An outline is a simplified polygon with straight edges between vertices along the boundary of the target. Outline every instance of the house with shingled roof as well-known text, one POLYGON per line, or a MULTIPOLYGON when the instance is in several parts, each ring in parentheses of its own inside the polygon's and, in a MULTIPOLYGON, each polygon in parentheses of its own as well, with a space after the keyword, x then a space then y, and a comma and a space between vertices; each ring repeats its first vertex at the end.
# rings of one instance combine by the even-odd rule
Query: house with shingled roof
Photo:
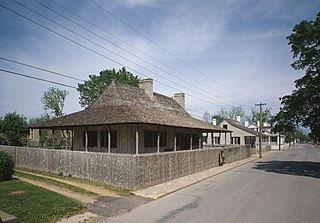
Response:
POLYGON ((29 127, 32 129, 39 129, 41 135, 41 130, 46 129, 52 131, 53 135, 55 130, 63 130, 72 133, 70 139, 72 146, 70 149, 78 151, 113 153, 133 154, 156 153, 170 151, 190 150, 203 148, 203 144, 202 137, 203 133, 221 133, 230 134, 231 131, 215 125, 209 124, 194 118, 185 111, 185 97, 184 93, 176 93, 173 97, 169 97, 153 92, 153 80, 150 78, 140 80, 139 88, 114 82, 112 82, 93 104, 81 111, 77 112, 36 125, 29 127))
POLYGON ((252 149, 253 148, 256 148, 258 141, 258 132, 254 130, 244 126, 244 125, 240 123, 240 120, 236 120, 226 119, 224 121, 220 123, 220 127, 232 131, 231 136, 232 137, 226 138, 221 137, 221 142, 222 144, 235 145, 250 145, 252 149))

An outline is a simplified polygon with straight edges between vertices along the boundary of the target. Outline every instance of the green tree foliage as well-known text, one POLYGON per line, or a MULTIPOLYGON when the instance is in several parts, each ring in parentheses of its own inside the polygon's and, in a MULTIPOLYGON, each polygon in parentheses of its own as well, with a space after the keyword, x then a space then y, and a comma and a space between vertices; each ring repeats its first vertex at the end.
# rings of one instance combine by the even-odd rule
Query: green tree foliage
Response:
MULTIPOLYGON (((260 111, 259 111, 256 109, 251 109, 251 114, 247 115, 246 118, 249 122, 250 123, 258 123, 256 122, 260 120, 260 111)), ((267 108, 262 110, 262 122, 265 123, 269 123, 273 117, 271 111, 273 109, 269 108, 267 108)))
POLYGON ((287 95, 281 98, 281 107, 280 111, 275 118, 278 128, 287 128, 296 127, 300 124, 305 127, 309 127, 313 136, 316 141, 320 141, 320 78, 319 74, 320 70, 320 13, 319 11, 315 21, 303 21, 296 25, 295 26, 291 35, 287 37, 294 59, 297 59, 290 65, 296 70, 301 70, 305 71, 305 75, 301 78, 295 81, 295 86, 296 88, 291 95, 287 95))
POLYGON ((0 132, 1 136, 0 137, 1 143, 14 146, 19 146, 23 145, 26 141, 26 136, 28 132, 26 118, 22 115, 18 114, 15 112, 11 113, 7 113, 4 117, 1 118, 0 123, 0 132))
POLYGON ((212 119, 216 119, 216 121, 217 125, 218 125, 223 122, 224 118, 218 115, 214 115, 213 117, 212 115, 212 119))
POLYGON ((10 180, 14 172, 14 161, 12 157, 12 156, 5 152, 1 151, 0 152, 0 181, 9 180, 10 180))
POLYGON ((41 99, 45 113, 46 114, 53 118, 55 118, 63 116, 63 109, 66 97, 68 94, 69 93, 65 90, 61 90, 57 88, 53 87, 50 87, 43 95, 41 99))
POLYGON ((236 120, 237 116, 244 117, 245 113, 242 107, 240 106, 236 107, 233 107, 229 109, 225 109, 221 108, 221 109, 216 116, 221 117, 223 119, 227 119, 236 120))
POLYGON ((77 90, 79 91, 80 95, 80 100, 79 102, 82 107, 85 107, 91 105, 95 100, 106 88, 112 81, 113 80, 117 81, 121 83, 130 85, 134 86, 138 86, 139 82, 139 78, 128 71, 124 67, 118 71, 114 69, 110 70, 104 70, 99 73, 99 75, 94 75, 96 74, 89 75, 89 80, 86 81, 82 84, 78 84, 78 86, 77 90))

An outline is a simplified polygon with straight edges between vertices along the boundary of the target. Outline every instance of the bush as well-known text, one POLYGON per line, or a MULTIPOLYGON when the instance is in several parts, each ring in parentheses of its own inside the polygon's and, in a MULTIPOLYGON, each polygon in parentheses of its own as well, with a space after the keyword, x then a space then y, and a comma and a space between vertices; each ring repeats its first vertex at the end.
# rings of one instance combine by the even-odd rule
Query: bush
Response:
POLYGON ((2 151, 0 151, 0 181, 9 180, 10 180, 14 172, 14 161, 11 155, 2 151))

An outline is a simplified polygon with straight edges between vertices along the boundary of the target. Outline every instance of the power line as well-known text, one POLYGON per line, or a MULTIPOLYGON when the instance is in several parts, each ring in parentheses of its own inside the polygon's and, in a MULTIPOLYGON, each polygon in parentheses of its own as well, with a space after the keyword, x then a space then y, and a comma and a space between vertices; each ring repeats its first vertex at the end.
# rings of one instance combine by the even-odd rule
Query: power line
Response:
POLYGON ((28 67, 39 70, 50 73, 60 76, 68 78, 75 80, 81 81, 85 81, 84 80, 76 78, 71 76, 56 72, 52 71, 42 68, 31 65, 24 63, 9 59, 8 58, 0 57, 1 60, 3 60, 14 63, 28 67))
MULTIPOLYGON (((128 69, 140 74, 142 76, 147 77, 144 74, 119 62, 100 53, 68 37, 64 36, 64 35, 33 20, 24 15, 1 4, 0 5, 1 6, 14 13, 24 18, 33 23, 38 25, 43 28, 49 31, 54 33, 59 36, 72 42, 77 45, 82 47, 90 51, 107 59, 121 66, 128 68, 128 69)), ((191 97, 208 103, 220 107, 220 105, 204 99, 188 94, 191 97)), ((178 89, 168 85, 162 82, 154 80, 157 82, 162 84, 163 85, 178 91, 182 91, 178 89)), ((150 72, 154 73, 155 75, 159 76, 164 79, 169 80, 165 78, 150 70, 150 72)), ((90 42, 94 42, 90 40, 85 37, 83 37, 79 34, 77 35, 81 36, 81 37, 86 39, 90 42)), ((186 88, 185 87, 175 82, 171 81, 181 87, 186 88)), ((71 30, 67 28, 65 29, 70 30, 70 32, 76 33, 71 30)), ((58 25, 60 25, 59 24, 53 21, 51 21, 58 25)), ((192 91, 196 93, 196 94, 200 94, 198 92, 192 91)), ((40 15, 43 17, 40 13, 35 13, 40 15)), ((141 67, 141 66, 137 64, 137 66, 141 67)), ((104 48, 103 46, 100 47, 104 48)), ((18 3, 18 4, 22 5, 19 3, 18 3)), ((29 7, 24 7, 27 8, 29 7)), ((33 11, 35 10, 30 10, 33 11)))
MULTIPOLYGON (((53 0, 50 1, 54 3, 54 4, 70 13, 80 19, 95 27, 100 30, 116 39, 130 47, 140 52, 156 61, 178 73, 183 75, 185 76, 187 75, 179 71, 172 66, 162 61, 139 49, 133 46, 133 45, 111 33, 84 18, 75 13, 53 0)), ((157 66, 155 66, 149 62, 136 55, 131 53, 131 52, 124 49, 97 34, 91 31, 79 24, 71 20, 63 15, 35 0, 33 1, 35 1, 39 4, 48 9, 56 13, 71 22, 83 28, 91 33, 93 33, 111 44, 140 59, 157 68, 182 81, 191 85, 190 82, 187 82, 183 79, 177 77, 165 71, 157 66)), ((217 92, 221 93, 230 97, 238 100, 238 99, 223 92, 216 89, 212 89, 212 87, 204 83, 203 85, 217 92)), ((234 103, 230 101, 225 99, 225 100, 230 102, 234 103)), ((212 94, 211 91, 210 94, 212 94)))
MULTIPOLYGON (((72 33, 83 38, 91 43, 92 43, 121 58, 141 68, 158 76, 179 86, 185 88, 185 87, 176 82, 171 80, 171 81, 157 73, 149 69, 144 67, 139 64, 132 61, 112 51, 103 46, 72 30, 60 24, 28 7, 20 3, 15 0, 11 0, 24 7, 42 17, 67 30, 72 33)), ((73 21, 70 19, 50 8, 35 0, 34 1, 36 2, 47 9, 59 15, 65 19, 93 34, 97 36, 107 42, 117 47, 131 55, 137 58, 158 69, 173 77, 177 78, 179 80, 192 86, 197 88, 198 86, 186 81, 183 79, 176 76, 157 66, 142 58, 119 46, 115 44, 103 37, 90 30, 78 23, 73 21)), ((210 100, 213 100, 217 102, 225 105, 230 106, 230 104, 223 102, 220 100, 210 98, 210 100)), ((209 98, 207 96, 201 93, 189 89, 189 91, 191 91, 203 97, 209 98)), ((207 93, 211 94, 213 93, 209 92, 207 93)), ((232 103, 234 102, 228 101, 232 103)))
POLYGON ((62 86, 71 88, 76 89, 77 89, 76 87, 69 85, 61 83, 55 81, 51 81, 49 80, 36 77, 25 74, 12 71, 3 69, 0 69, 1 72, 4 72, 24 77, 37 80, 50 83, 62 86))
MULTIPOLYGON (((102 54, 70 38, 65 36, 64 35, 45 26, 25 16, 20 13, 1 4, 0 5, 2 7, 10 11, 39 26, 49 31, 54 33, 59 36, 74 43, 75 44, 84 48, 92 52, 109 60, 115 63, 124 67, 126 67, 134 72, 139 73, 140 75, 145 77, 146 76, 142 73, 134 69, 124 65, 121 63, 102 54)), ((220 106, 220 105, 210 102, 212 101, 205 100, 202 98, 197 97, 187 93, 185 94, 188 95, 193 98, 206 102, 213 105, 220 106)), ((174 87, 168 85, 162 82, 155 80, 157 82, 163 85, 178 91, 182 91, 174 87)))
POLYGON ((123 24, 127 26, 141 36, 155 45, 176 59, 190 68, 195 71, 198 72, 212 81, 213 81, 223 87, 243 97, 247 98, 248 102, 252 103, 253 100, 236 92, 232 89, 225 86, 219 82, 213 79, 208 75, 199 70, 171 52, 160 45, 154 41, 150 38, 145 35, 135 28, 128 23, 121 19, 117 16, 112 13, 104 7, 92 0, 89 1, 107 13, 117 20, 123 24))

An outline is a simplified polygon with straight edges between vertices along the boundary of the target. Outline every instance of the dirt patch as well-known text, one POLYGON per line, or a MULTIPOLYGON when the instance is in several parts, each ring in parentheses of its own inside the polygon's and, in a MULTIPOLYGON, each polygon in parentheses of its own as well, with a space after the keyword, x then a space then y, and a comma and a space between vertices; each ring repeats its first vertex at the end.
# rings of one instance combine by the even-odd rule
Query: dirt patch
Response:
POLYGON ((47 175, 38 174, 20 170, 17 171, 20 172, 46 178, 61 182, 62 183, 63 183, 81 188, 85 189, 85 190, 93 192, 101 196, 118 196, 115 192, 108 190, 105 188, 101 187, 91 184, 77 181, 73 180, 62 179, 60 178, 47 176, 47 175))
POLYGON ((14 191, 9 194, 10 195, 14 196, 18 195, 25 194, 25 191, 14 191))
POLYGON ((65 196, 79 201, 86 204, 93 203, 96 201, 96 197, 86 195, 82 194, 76 193, 65 188, 63 188, 53 185, 36 180, 32 180, 27 178, 21 177, 16 177, 19 179, 26 182, 43 188, 57 193, 61 194, 65 196))

